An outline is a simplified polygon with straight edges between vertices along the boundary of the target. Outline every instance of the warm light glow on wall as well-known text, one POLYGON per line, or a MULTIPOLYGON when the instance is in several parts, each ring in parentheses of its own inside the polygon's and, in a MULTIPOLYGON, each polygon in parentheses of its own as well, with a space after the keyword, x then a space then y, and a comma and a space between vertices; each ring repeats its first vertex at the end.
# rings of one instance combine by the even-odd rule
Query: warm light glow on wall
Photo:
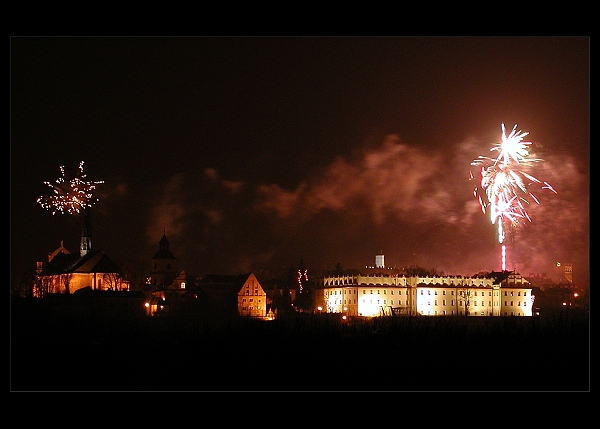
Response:
POLYGON ((380 314, 380 306, 375 303, 368 302, 365 298, 365 303, 361 303, 359 306, 359 314, 362 314, 363 316, 372 317, 376 316, 380 314))

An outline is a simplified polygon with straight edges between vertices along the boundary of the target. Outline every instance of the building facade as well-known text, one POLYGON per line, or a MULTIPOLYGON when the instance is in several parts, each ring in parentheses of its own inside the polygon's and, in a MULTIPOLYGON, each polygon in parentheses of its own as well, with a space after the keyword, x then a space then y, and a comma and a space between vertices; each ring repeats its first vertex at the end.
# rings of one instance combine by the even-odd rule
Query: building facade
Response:
POLYGON ((492 272, 486 275, 469 277, 457 276, 407 276, 399 270, 386 269, 382 264, 383 259, 378 255, 376 267, 367 269, 360 273, 348 275, 333 275, 323 277, 317 286, 316 300, 317 310, 329 313, 340 313, 344 315, 369 317, 391 315, 459 316, 532 316, 534 298, 531 286, 517 271, 492 272))
POLYGON ((61 246, 49 254, 47 263, 37 262, 33 288, 33 296, 41 298, 48 294, 65 293, 71 294, 80 289, 89 288, 93 290, 108 290, 117 291, 130 290, 130 283, 123 279, 116 264, 101 250, 95 250, 86 248, 78 254, 69 252, 61 242, 61 246))

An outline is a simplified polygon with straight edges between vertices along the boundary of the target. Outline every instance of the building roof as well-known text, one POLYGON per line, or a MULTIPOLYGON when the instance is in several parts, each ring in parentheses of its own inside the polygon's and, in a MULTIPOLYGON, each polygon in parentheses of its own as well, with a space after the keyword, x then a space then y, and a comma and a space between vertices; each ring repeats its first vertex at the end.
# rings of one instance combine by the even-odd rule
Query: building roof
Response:
POLYGON ((159 242, 159 249, 154 255, 153 259, 176 259, 173 253, 169 250, 169 246, 170 244, 166 236, 166 233, 162 233, 164 234, 159 242))
POLYGON ((493 278, 494 280, 494 284, 503 284, 501 283, 505 281, 510 277, 522 277, 518 272, 515 268, 512 272, 507 270, 497 272, 493 271, 492 271, 485 277, 489 278, 493 278))
POLYGON ((247 274, 233 275, 209 274, 204 276, 200 279, 199 284, 202 285, 209 285, 213 289, 233 289, 237 292, 244 284, 253 273, 245 273, 247 274))
POLYGON ((74 273, 119 273, 118 266, 101 250, 95 250, 87 253, 83 257, 78 254, 61 252, 55 255, 52 259, 43 269, 40 275, 44 276, 74 273))

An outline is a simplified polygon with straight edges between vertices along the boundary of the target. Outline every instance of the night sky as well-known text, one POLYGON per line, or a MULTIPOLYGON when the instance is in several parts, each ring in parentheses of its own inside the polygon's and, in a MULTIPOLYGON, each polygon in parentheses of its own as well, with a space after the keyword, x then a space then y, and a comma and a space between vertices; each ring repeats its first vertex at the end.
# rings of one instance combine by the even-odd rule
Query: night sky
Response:
POLYGON ((44 181, 55 182, 63 165, 70 176, 77 175, 80 160, 89 181, 105 181, 95 192, 100 201, 92 208, 93 248, 104 250, 117 264, 152 259, 164 230, 181 268, 191 275, 281 271, 303 260, 310 273, 336 267, 357 268, 375 264, 375 254, 382 249, 387 267, 419 266, 448 274, 467 275, 501 268, 496 228, 482 212, 468 177, 477 156, 493 156, 489 149, 501 140, 501 124, 529 133, 530 152, 542 160, 533 167, 533 176, 550 183, 558 193, 542 190, 534 193, 541 203, 527 206, 531 221, 510 230, 507 268, 524 274, 541 273, 556 277, 556 262, 572 264, 576 284, 589 282, 590 40, 586 37, 11 37, 11 151, 10 155, 11 275, 34 271, 36 261, 43 261, 62 241, 69 251, 78 252, 81 219, 74 215, 53 214, 39 205, 36 198, 53 193, 44 181))

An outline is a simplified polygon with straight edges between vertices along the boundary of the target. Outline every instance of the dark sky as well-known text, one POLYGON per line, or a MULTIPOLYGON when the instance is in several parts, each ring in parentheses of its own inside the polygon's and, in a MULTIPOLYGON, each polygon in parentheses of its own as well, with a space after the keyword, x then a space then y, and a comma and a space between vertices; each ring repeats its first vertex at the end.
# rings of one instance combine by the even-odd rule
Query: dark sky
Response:
POLYGON ((309 270, 333 269, 338 262, 347 269, 374 264, 377 251, 383 250, 387 267, 417 265, 449 274, 467 275, 501 268, 496 228, 482 212, 469 181, 470 162, 479 156, 492 156, 490 149, 501 140, 501 124, 527 132, 531 155, 541 159, 530 172, 555 187, 557 194, 542 190, 535 193, 541 203, 528 206, 531 221, 510 229, 507 269, 556 276, 556 262, 573 264, 575 282, 589 282, 589 143, 590 39, 583 37, 11 37, 11 267, 13 275, 32 270, 63 242, 70 251, 78 251, 81 219, 75 215, 53 214, 36 203, 37 198, 53 192, 43 181, 53 182, 61 176, 60 165, 74 177, 82 160, 87 181, 104 181, 95 192, 99 202, 91 209, 95 248, 103 249, 115 262, 150 261, 165 230, 181 268, 194 275, 285 269, 303 260, 309 270))

